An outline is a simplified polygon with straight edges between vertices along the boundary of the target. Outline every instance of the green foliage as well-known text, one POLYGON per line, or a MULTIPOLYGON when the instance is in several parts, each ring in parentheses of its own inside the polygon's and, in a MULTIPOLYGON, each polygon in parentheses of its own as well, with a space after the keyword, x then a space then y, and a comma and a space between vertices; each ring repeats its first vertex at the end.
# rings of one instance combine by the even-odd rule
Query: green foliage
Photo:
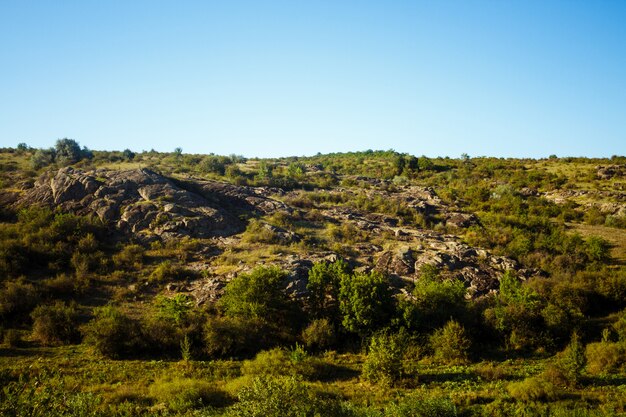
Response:
POLYGON ((386 386, 391 386, 402 377, 403 371, 403 360, 407 341, 405 334, 394 334, 386 332, 382 332, 372 336, 368 350, 368 354, 363 366, 363 377, 368 381, 386 386))
POLYGON ((606 341, 601 341, 603 342, 590 343, 585 347, 586 369, 590 374, 599 375, 609 374, 618 370, 622 365, 626 363, 626 346, 623 344, 606 341))
POLYGON ((205 351, 211 358, 244 357, 251 356, 260 350, 269 347, 274 341, 274 336, 273 332, 263 320, 257 319, 247 319, 239 317, 209 317, 204 326, 204 341, 205 351))
POLYGON ((327 318, 313 320, 303 331, 302 334, 302 340, 307 348, 314 351, 320 351, 331 348, 335 344, 336 340, 335 328, 327 318))
POLYGON ((39 296, 33 285, 22 280, 6 282, 0 293, 0 317, 3 322, 15 322, 29 314, 39 301, 39 296))
POLYGON ((339 318, 339 296, 342 279, 349 275, 349 268, 346 262, 342 260, 338 260, 332 263, 322 262, 315 263, 309 271, 308 278, 307 288, 310 294, 310 306, 312 313, 315 317, 324 317, 336 323, 339 318))
POLYGON ((155 399, 158 403, 164 404, 170 410, 176 412, 183 412, 192 409, 202 408, 207 406, 222 407, 226 405, 231 401, 227 394, 217 388, 209 382, 202 380, 187 378, 176 377, 172 379, 168 378, 163 378, 156 381, 150 385, 149 390, 150 396, 155 399))
POLYGON ((116 267, 119 268, 138 270, 142 267, 143 263, 144 248, 139 245, 135 244, 131 244, 123 246, 119 252, 113 255, 113 261, 116 267))
POLYGON ((385 408, 384 416, 388 417, 455 417, 459 415, 456 407, 448 398, 424 398, 418 395, 411 395, 402 399, 399 403, 391 405, 385 408))
POLYGON ((359 272, 352 275, 344 275, 341 280, 339 296, 340 310, 343 317, 342 324, 345 329, 364 337, 388 325, 394 311, 394 300, 391 294, 388 283, 380 273, 373 271, 368 274, 359 272))
POLYGON ((289 301, 283 290, 283 284, 286 274, 277 267, 259 267, 248 273, 239 275, 226 285, 223 297, 219 300, 219 305, 227 316, 245 319, 264 320, 270 323, 284 323, 286 319, 286 313, 289 308, 289 301))
POLYGON ((184 323, 193 308, 193 299, 188 295, 179 293, 171 297, 157 296, 155 300, 155 305, 157 309, 159 318, 161 319, 173 321, 176 325, 180 325, 184 323))
POLYGON ((318 396, 296 377, 258 377, 253 380, 251 384, 240 391, 238 397, 239 401, 227 412, 225 416, 242 417, 301 417, 334 416, 340 417, 351 415, 338 402, 318 396))
POLYGON ((241 370, 243 375, 254 376, 283 376, 294 375, 296 371, 287 351, 281 348, 275 348, 273 349, 259 352, 253 360, 248 360, 244 361, 241 370))
POLYGON ((531 377, 519 382, 510 383, 507 387, 509 394, 515 399, 519 401, 554 401, 558 396, 558 392, 555 386, 550 382, 538 377, 531 377))
POLYGON ((514 350, 531 348, 537 345, 539 337, 538 331, 542 328, 542 321, 541 312, 542 308, 541 299, 535 291, 520 282, 513 273, 507 271, 500 280, 500 291, 495 301, 495 306, 486 309, 484 313, 486 322, 495 328, 500 334, 504 336, 507 347, 514 350))
POLYGON ((451 320, 442 328, 434 332, 430 337, 430 344, 434 352, 434 359, 440 362, 450 364, 456 364, 468 362, 468 356, 471 342, 464 328, 458 322, 451 320))
POLYGON ((171 260, 167 260, 160 263, 153 271, 150 275, 150 280, 158 283, 169 281, 180 280, 186 278, 190 276, 190 272, 183 267, 175 264, 171 260))
POLYGON ((137 323, 115 307, 109 305, 94 310, 94 318, 84 326, 83 330, 85 342, 94 347, 97 352, 107 357, 114 358, 133 356, 137 354, 139 343, 139 327, 137 323))
POLYGON ((547 372, 550 380, 556 384, 570 387, 574 387, 579 384, 586 364, 585 349, 577 333, 573 332, 569 345, 561 352, 557 355, 553 365, 547 372))
POLYGON ((54 163, 55 157, 55 153, 54 149, 37 149, 31 158, 31 164, 34 169, 39 169, 50 165, 54 163))
POLYGON ((459 320, 466 320, 468 314, 465 297, 466 291, 465 285, 459 280, 441 280, 435 270, 431 269, 429 264, 422 268, 420 279, 416 283, 413 292, 413 299, 402 301, 401 308, 404 322, 408 328, 414 330, 429 331, 442 326, 452 318, 459 320))
POLYGON ((78 312, 75 304, 71 304, 67 305, 60 301, 50 305, 41 305, 35 308, 31 314, 33 321, 33 337, 44 345, 50 345, 76 342, 79 335, 77 327, 78 321, 78 312))

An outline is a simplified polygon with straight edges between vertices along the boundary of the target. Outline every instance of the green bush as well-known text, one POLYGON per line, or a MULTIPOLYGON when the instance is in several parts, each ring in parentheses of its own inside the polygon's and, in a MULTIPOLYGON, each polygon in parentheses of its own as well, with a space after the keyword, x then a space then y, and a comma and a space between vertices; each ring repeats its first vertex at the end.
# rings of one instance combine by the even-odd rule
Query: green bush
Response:
POLYGON ((296 374, 295 368, 289 356, 288 352, 281 348, 275 348, 270 350, 259 352, 253 360, 247 360, 243 362, 241 369, 243 375, 252 376, 287 376, 296 374))
POLYGON ((385 407, 384 415, 387 417, 455 417, 459 415, 455 405, 449 399, 443 398, 422 398, 416 395, 413 395, 402 399, 399 403, 385 407))
POLYGON ((421 270, 421 277, 416 283, 413 293, 413 299, 409 301, 404 301, 402 310, 405 323, 410 329, 425 331, 430 331, 443 326, 450 319, 462 320, 467 319, 467 312, 465 296, 466 292, 465 285, 459 280, 441 280, 438 276, 438 271, 429 265, 424 265, 421 270))
POLYGON ((231 400, 226 393, 218 389, 212 384, 206 381, 196 379, 175 377, 174 379, 159 379, 149 386, 149 395, 159 403, 165 404, 169 410, 176 412, 183 412, 190 409, 199 408, 210 406, 217 407, 222 407, 228 404, 231 400))
POLYGON ((601 341, 603 342, 589 343, 585 349, 586 363, 587 361, 586 370, 591 374, 598 375, 611 373, 617 371, 621 365, 626 362, 626 347, 622 344, 605 341, 601 341))
POLYGON ((334 345, 336 340, 335 331, 333 326, 327 318, 313 320, 302 332, 302 339, 306 347, 311 350, 320 351, 330 348, 334 345))
POLYGON ((240 275, 233 279, 225 288, 224 294, 220 300, 219 305, 227 316, 245 319, 261 320, 276 324, 284 324, 288 319, 290 307, 290 301, 283 290, 283 283, 287 275, 277 267, 259 267, 249 273, 240 275))
POLYGON ((366 380, 383 385, 390 386, 400 379, 403 373, 403 361, 406 344, 406 338, 401 334, 392 334, 384 332, 374 335, 371 339, 369 346, 367 357, 363 365, 363 376, 366 380))
POLYGON ((450 364, 458 364, 467 362, 471 342, 466 333, 465 329, 458 322, 451 320, 442 328, 434 332, 430 337, 430 344, 434 354, 434 359, 440 362, 450 364))
POLYGON ((190 272, 183 267, 178 265, 173 264, 171 261, 167 260, 159 264, 153 271, 150 275, 150 280, 152 281, 162 283, 160 282, 179 280, 183 279, 189 276, 190 272))
POLYGON ((118 309, 110 305, 95 309, 93 319, 83 327, 84 341, 88 344, 93 346, 97 352, 107 357, 114 358, 131 356, 135 355, 140 347, 139 336, 139 327, 137 323, 118 309))
POLYGON ((15 322, 22 319, 29 314, 39 301, 39 295, 32 284, 20 280, 12 282, 6 282, 3 289, 0 292, 0 318, 5 322, 15 322))
POLYGON ((561 374, 561 383, 567 386, 574 387, 578 385, 582 376, 586 363, 585 350, 577 333, 573 333, 569 345, 561 352, 557 356, 553 365, 555 369, 554 374, 561 374))
POLYGON ((519 401, 552 401, 558 398, 558 392, 555 386, 550 382, 538 377, 531 377, 519 382, 510 383, 507 387, 507 390, 513 398, 519 401))
POLYGON ((353 415, 351 411, 335 400, 321 397, 311 390, 298 377, 258 377, 253 380, 251 384, 240 391, 238 395, 239 401, 224 415, 231 417, 308 417, 327 416, 340 417, 353 415))
POLYGON ((273 334, 266 324, 262 320, 244 319, 237 317, 209 317, 204 326, 204 344, 206 354, 213 358, 242 357, 248 357, 263 349, 268 347, 272 344, 273 338, 273 334))
POLYGON ((361 273, 343 276, 340 283, 339 302, 340 310, 343 316, 342 324, 345 329, 364 337, 388 325, 394 311, 394 301, 388 283, 380 273, 374 271, 369 274, 361 273))
POLYGON ((33 322, 33 328, 32 333, 34 338, 45 345, 50 345, 77 342, 79 335, 77 328, 78 320, 78 313, 75 304, 67 305, 60 300, 51 305, 41 305, 35 308, 31 315, 33 322))
POLYGON ((144 249, 142 246, 135 244, 130 244, 125 246, 117 253, 113 255, 113 261, 116 267, 119 268, 138 270, 142 267, 143 263, 143 259, 144 249))

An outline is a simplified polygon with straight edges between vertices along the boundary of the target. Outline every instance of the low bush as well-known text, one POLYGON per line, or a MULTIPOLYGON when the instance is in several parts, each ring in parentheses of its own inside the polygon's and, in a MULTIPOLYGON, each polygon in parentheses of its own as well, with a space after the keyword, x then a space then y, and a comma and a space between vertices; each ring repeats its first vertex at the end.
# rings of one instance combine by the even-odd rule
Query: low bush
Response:
POLYGON ((589 342, 585 349, 585 353, 587 364, 586 369, 590 374, 597 375, 610 373, 618 370, 621 365, 626 362, 626 347, 621 344, 605 341, 590 344, 589 342))
POLYGON ((230 417, 303 417, 326 416, 341 417, 354 415, 351 411, 336 400, 318 395, 308 387, 297 377, 259 377, 254 379, 250 385, 242 389, 238 395, 239 401, 224 415, 230 417))
POLYGON ((467 362, 471 342, 466 333, 465 329, 458 322, 451 320, 442 328, 434 332, 430 337, 430 344, 433 350, 435 360, 447 364, 459 364, 467 362))
POLYGON ((93 346, 97 352, 107 357, 115 358, 132 356, 136 354, 141 345, 139 339, 139 328, 138 323, 123 313, 118 309, 109 305, 95 310, 93 319, 83 327, 84 341, 88 344, 93 346))
POLYGON ((508 376, 505 369, 501 366, 492 362, 484 362, 479 364, 474 367, 474 372, 479 376, 485 380, 490 381, 495 381, 504 379, 508 376))
POLYGON ((443 398, 422 398, 416 395, 403 398, 399 403, 391 405, 385 408, 384 416, 389 417, 455 417, 459 415, 455 405, 449 399, 443 398))
POLYGON ((31 315, 33 323, 32 337, 45 345, 51 345, 78 342, 79 334, 77 327, 78 321, 78 312, 74 303, 67 305, 61 301, 58 301, 50 305, 41 305, 35 308, 31 315))
POLYGON ((243 319, 236 317, 209 317, 204 326, 204 339, 205 353, 214 358, 243 357, 249 357, 272 344, 273 338, 271 331, 263 321, 250 319, 250 320, 243 319))
POLYGON ((188 378, 175 378, 173 379, 160 379, 154 382, 149 388, 149 395, 159 403, 163 404, 170 410, 176 412, 183 412, 192 409, 210 406, 215 407, 222 407, 228 404, 231 400, 226 393, 218 389, 212 384, 206 381, 188 378))
POLYGON ((400 379, 403 373, 403 360, 406 343, 406 338, 401 334, 379 333, 372 337, 369 345, 368 354, 363 366, 363 376, 366 380, 383 385, 390 386, 400 379))
POLYGON ((318 319, 311 322, 302 332, 302 339, 306 347, 311 350, 320 351, 331 348, 335 343, 336 339, 334 327, 329 320, 324 318, 325 319, 318 319))
POLYGON ((540 377, 531 377, 519 382, 512 383, 507 386, 507 390, 513 398, 519 401, 550 401, 554 400, 559 396, 556 387, 550 382, 540 377))

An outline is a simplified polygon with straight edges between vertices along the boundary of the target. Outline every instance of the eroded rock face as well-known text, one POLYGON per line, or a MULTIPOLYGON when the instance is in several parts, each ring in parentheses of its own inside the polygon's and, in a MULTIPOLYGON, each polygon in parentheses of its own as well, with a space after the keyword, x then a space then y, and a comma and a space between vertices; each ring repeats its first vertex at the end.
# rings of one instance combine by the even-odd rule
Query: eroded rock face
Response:
POLYGON ((444 278, 458 279, 464 282, 468 291, 468 296, 473 298, 485 295, 498 289, 500 277, 508 270, 515 271, 522 280, 534 275, 539 275, 539 271, 522 270, 515 260, 504 257, 492 255, 484 250, 472 247, 459 241, 456 237, 449 235, 443 235, 427 231, 419 231, 412 234, 414 240, 399 250, 382 252, 378 258, 376 265, 376 269, 384 273, 401 278, 407 281, 413 281, 419 279, 420 271, 424 265, 430 265, 436 268, 444 278))
POLYGON ((166 239, 188 236, 201 238, 230 235, 243 230, 244 225, 237 217, 237 209, 267 213, 284 208, 282 203, 258 194, 251 188, 216 182, 201 182, 193 183, 176 181, 145 168, 131 171, 112 171, 104 170, 84 171, 67 167, 56 172, 44 174, 15 204, 19 206, 41 204, 80 214, 95 214, 105 223, 114 225, 118 230, 142 237, 155 236, 166 239))

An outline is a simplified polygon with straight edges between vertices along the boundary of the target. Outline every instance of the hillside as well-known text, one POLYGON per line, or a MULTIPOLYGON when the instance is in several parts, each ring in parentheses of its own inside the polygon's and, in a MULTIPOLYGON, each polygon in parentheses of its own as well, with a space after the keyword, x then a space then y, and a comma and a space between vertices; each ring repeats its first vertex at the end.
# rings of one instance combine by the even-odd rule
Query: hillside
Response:
POLYGON ((580 415, 625 415, 626 341, 626 157, 521 159, 418 157, 389 150, 270 159, 176 153, 90 151, 69 140, 48 151, 22 145, 0 152, 0 268, 2 279, 0 307, 4 345, 0 350, 0 378, 5 389, 0 398, 0 410, 7 415, 477 415, 580 415))

